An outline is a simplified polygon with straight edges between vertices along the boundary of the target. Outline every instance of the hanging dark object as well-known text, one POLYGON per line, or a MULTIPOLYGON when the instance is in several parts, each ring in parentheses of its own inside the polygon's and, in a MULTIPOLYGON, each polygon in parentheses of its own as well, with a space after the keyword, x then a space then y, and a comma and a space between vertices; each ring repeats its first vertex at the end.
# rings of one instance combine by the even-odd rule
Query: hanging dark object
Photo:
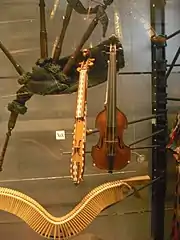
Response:
MULTIPOLYGON (((34 94, 43 95, 52 95, 69 94, 77 91, 78 85, 77 83, 78 79, 78 74, 76 71, 79 62, 83 60, 82 48, 93 32, 99 21, 101 23, 103 30, 103 37, 105 37, 108 25, 108 17, 106 11, 107 6, 114 2, 111 0, 103 0, 104 4, 100 4, 87 10, 79 0, 67 0, 66 14, 63 20, 63 26, 52 58, 48 58, 48 51, 47 44, 48 40, 47 36, 45 16, 45 0, 39 0, 40 12, 40 47, 41 57, 32 68, 32 72, 26 72, 15 60, 10 53, 0 41, 0 49, 2 50, 13 65, 20 76, 17 82, 22 86, 16 93, 16 99, 9 103, 8 110, 11 112, 8 124, 8 130, 6 138, 0 158, 0 171, 2 166, 3 161, 11 133, 16 123, 19 114, 25 114, 27 111, 26 103, 34 94), (88 28, 82 37, 76 49, 72 55, 59 59, 66 31, 70 21, 72 12, 74 10, 80 14, 95 14, 95 16, 88 28)), ((88 87, 93 87, 106 81, 107 75, 107 63, 104 51, 107 45, 110 45, 111 37, 93 48, 88 49, 91 55, 95 60, 95 63, 89 74, 89 83, 88 87)), ((124 66, 124 58, 122 46, 119 40, 116 37, 115 42, 120 50, 117 57, 117 71, 124 66)))

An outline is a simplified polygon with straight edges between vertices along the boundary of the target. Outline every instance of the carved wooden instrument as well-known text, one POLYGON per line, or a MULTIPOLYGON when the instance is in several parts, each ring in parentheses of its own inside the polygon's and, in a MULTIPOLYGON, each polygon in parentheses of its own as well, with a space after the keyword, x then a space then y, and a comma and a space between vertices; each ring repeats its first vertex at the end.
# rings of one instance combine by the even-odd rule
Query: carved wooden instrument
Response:
POLYGON ((74 128, 73 140, 72 153, 70 169, 71 176, 75 184, 79 184, 83 177, 85 161, 85 152, 86 132, 86 128, 87 106, 87 99, 88 77, 88 73, 89 67, 93 65, 93 63, 94 59, 89 58, 89 52, 86 50, 83 51, 83 56, 87 59, 80 63, 80 67, 76 69, 79 71, 79 81, 77 97, 76 112, 74 128))
POLYGON ((127 179, 114 181, 103 184, 97 187, 84 197, 80 203, 71 211, 64 216, 60 217, 54 217, 49 213, 37 202, 30 197, 24 194, 14 190, 6 188, 0 187, 0 210, 2 210, 11 213, 25 221, 36 233, 49 239, 65 240, 75 236, 84 230, 103 210, 110 206, 119 202, 125 198, 133 188, 131 186, 142 184, 149 184, 150 178, 147 174, 143 176, 132 177, 127 179))
POLYGON ((37 202, 30 197, 24 194, 14 190, 6 188, 0 187, 0 210, 2 210, 11 213, 25 221, 34 231, 40 235, 49 239, 66 240, 77 235, 85 229, 102 211, 108 207, 121 201, 134 189, 130 186, 141 184, 149 184, 150 178, 147 174, 143 176, 132 177, 127 179, 114 181, 103 184, 97 187, 84 197, 80 203, 71 211, 64 216, 60 217, 54 217, 49 213, 37 202))
POLYGON ((131 154, 130 148, 124 144, 123 138, 124 128, 126 130, 128 122, 126 117, 124 113, 120 111, 117 107, 116 98, 117 94, 116 79, 117 75, 116 68, 117 63, 116 52, 119 50, 116 48, 115 37, 114 37, 110 45, 109 52, 108 70, 107 83, 107 92, 104 110, 99 113, 96 118, 96 127, 99 131, 100 137, 98 143, 92 147, 91 155, 93 159, 93 163, 97 168, 107 170, 110 174, 114 170, 118 170, 122 169, 130 162, 131 154))
POLYGON ((109 206, 122 200, 125 198, 131 189, 130 185, 120 180, 103 184, 93 190, 70 212, 64 216, 58 218, 53 216, 44 209, 41 205, 31 198, 20 192, 6 188, 0 188, 0 209, 8 212, 13 214, 17 216, 26 222, 34 231, 40 235, 49 239, 65 240, 75 236, 85 229, 98 215, 101 211, 109 206))

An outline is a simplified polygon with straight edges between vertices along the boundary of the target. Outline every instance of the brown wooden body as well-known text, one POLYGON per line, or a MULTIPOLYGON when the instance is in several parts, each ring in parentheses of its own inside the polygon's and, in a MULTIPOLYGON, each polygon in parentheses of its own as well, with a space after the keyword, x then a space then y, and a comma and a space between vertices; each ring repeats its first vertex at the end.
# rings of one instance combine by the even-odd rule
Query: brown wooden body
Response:
MULTIPOLYGON (((98 142, 97 145, 93 146, 92 148, 91 155, 93 159, 93 163, 96 167, 100 169, 109 170, 109 166, 107 156, 107 146, 106 139, 107 119, 107 112, 106 108, 97 115, 95 125, 96 123, 96 127, 99 131, 100 137, 98 142)), ((114 159, 113 171, 114 170, 118 170, 122 169, 129 163, 131 156, 131 152, 129 147, 124 144, 123 139, 123 133, 125 128, 126 130, 128 122, 126 117, 117 107, 117 115, 116 113, 117 119, 117 130, 116 143, 114 143, 116 148, 116 153, 114 159)))

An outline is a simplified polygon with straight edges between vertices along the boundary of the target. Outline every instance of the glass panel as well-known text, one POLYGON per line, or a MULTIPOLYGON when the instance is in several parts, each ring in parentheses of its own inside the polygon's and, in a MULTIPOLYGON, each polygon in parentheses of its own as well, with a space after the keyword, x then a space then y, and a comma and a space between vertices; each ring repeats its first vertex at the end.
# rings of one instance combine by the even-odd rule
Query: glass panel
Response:
POLYGON ((150 20, 149 0, 137 0, 139 1, 131 0, 128 1, 124 0, 121 1, 116 1, 117 3, 116 5, 119 12, 119 18, 121 22, 122 30, 122 42, 124 47, 126 63, 126 67, 122 70, 125 71, 138 72, 142 72, 151 71, 151 50, 149 38, 150 28, 149 18, 150 20), (138 62, 137 60, 138 57, 138 62))
MULTIPOLYGON (((63 155, 64 152, 72 151, 72 132, 73 131, 77 93, 58 96, 44 96, 34 95, 27 104, 28 110, 25 115, 20 115, 10 141, 5 159, 3 171, 0 175, 0 186, 19 190, 35 199, 51 213, 56 216, 63 216, 76 206, 86 194, 95 187, 108 181, 112 181, 139 175, 145 175, 149 173, 148 163, 151 159, 151 151, 147 149, 133 149, 131 163, 121 171, 111 175, 92 166, 92 157, 87 153, 84 182, 75 188, 70 177, 69 168, 71 155, 63 155), (67 134, 65 140, 57 142, 55 132, 58 130, 65 130, 67 134), (145 160, 140 164, 139 160, 145 160)), ((120 74, 117 79, 117 104, 119 108, 127 117, 129 122, 151 115, 151 65, 150 18, 149 0, 114 0, 113 4, 107 8, 107 14, 109 18, 109 25, 105 39, 102 36, 102 25, 98 25, 84 46, 88 48, 95 46, 106 39, 115 32, 121 40, 123 46, 125 59, 125 67, 120 70, 120 74)), ((16 60, 27 71, 31 71, 40 55, 39 38, 39 9, 37 0, 26 1, 18 0, 1 0, 0 15, 0 27, 1 35, 0 39, 16 60)), ((98 235, 102 240, 137 239, 149 239, 150 233, 149 195, 149 189, 142 192, 143 200, 132 197, 108 209, 95 219, 92 223, 77 239, 88 239, 92 235, 98 235), (140 212, 143 214, 131 214, 140 212)), ((9 114, 7 107, 8 103, 15 99, 15 93, 20 86, 17 82, 18 76, 14 68, 1 51, 0 54, 0 77, 1 81, 0 92, 0 132, 1 148, 4 140, 9 114)), ((68 1, 46 0, 46 18, 47 22, 49 55, 51 58, 55 41, 60 33, 67 4, 68 1)), ((61 57, 71 55, 95 15, 80 15, 74 11, 65 36, 61 57)), ((14 239, 42 239, 16 218, 8 213, 0 212, 0 230, 2 238, 10 240, 14 234, 14 239)), ((88 128, 94 128, 97 114, 104 109, 104 104, 106 88, 106 82, 95 87, 88 89, 88 128)), ((151 134, 151 120, 129 126, 122 138, 127 145, 139 139, 151 134)), ((87 137, 86 151, 90 151, 93 145, 97 144, 99 137, 98 133, 87 137)), ((86 8, 96 6, 98 1, 91 1, 83 0, 82 2, 86 8)), ((132 147, 147 146, 151 144, 151 138, 136 145, 132 147)))

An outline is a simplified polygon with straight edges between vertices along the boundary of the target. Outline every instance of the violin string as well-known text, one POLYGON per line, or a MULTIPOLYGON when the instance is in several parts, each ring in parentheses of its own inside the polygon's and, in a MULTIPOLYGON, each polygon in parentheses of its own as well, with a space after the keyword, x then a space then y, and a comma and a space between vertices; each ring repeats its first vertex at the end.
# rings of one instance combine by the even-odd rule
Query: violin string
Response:
POLYGON ((106 86, 105 97, 104 106, 108 105, 107 104, 108 90, 108 81, 106 81, 106 86))
MULTIPOLYGON (((116 4, 114 1, 113 5, 114 19, 113 24, 114 22, 114 30, 115 34, 118 38, 122 44, 123 35, 122 32, 122 26, 120 16, 120 12, 119 12, 116 4)), ((121 78, 119 82, 118 80, 118 84, 119 84, 121 85, 117 86, 117 76, 116 74, 115 92, 116 96, 116 102, 117 100, 117 92, 116 88, 118 87, 118 90, 120 86, 120 89, 124 89, 122 87, 122 80, 121 78)), ((118 76, 118 77, 122 77, 120 76, 118 76)), ((121 103, 122 105, 122 100, 121 103)), ((113 133, 115 134, 114 131, 113 133)))
MULTIPOLYGON (((49 180, 47 181, 52 180, 58 180, 71 179, 71 176, 69 175, 65 175, 63 176, 58 176, 36 177, 29 178, 13 179, 8 179, 0 180, 0 182, 1 184, 18 182, 25 182, 40 181, 49 180)), ((93 174, 84 174, 84 178, 93 177, 98 177, 107 176, 110 174, 108 173, 93 173, 95 174, 91 173, 93 174)), ((118 175, 122 174, 122 175, 126 174, 130 174, 135 173, 137 172, 133 170, 132 171, 128 170, 130 171, 124 171, 114 172, 113 175, 118 175)))
MULTIPOLYGON (((114 90, 113 94, 114 98, 114 101, 117 105, 116 101, 117 95, 116 87, 117 81, 116 75, 117 77, 116 66, 116 45, 114 46, 115 48, 115 56, 113 60, 112 72, 112 76, 114 76, 114 79, 112 79, 113 83, 113 90, 114 90), (115 75, 114 73, 115 71, 115 75)), ((116 112, 116 106, 114 106, 113 109, 113 117, 114 119, 115 118, 114 120, 113 118, 113 128, 114 130, 115 129, 114 131, 113 129, 113 139, 114 141, 116 138, 116 120, 117 119, 116 112)), ((114 150, 112 147, 112 153, 114 156, 114 150)))

